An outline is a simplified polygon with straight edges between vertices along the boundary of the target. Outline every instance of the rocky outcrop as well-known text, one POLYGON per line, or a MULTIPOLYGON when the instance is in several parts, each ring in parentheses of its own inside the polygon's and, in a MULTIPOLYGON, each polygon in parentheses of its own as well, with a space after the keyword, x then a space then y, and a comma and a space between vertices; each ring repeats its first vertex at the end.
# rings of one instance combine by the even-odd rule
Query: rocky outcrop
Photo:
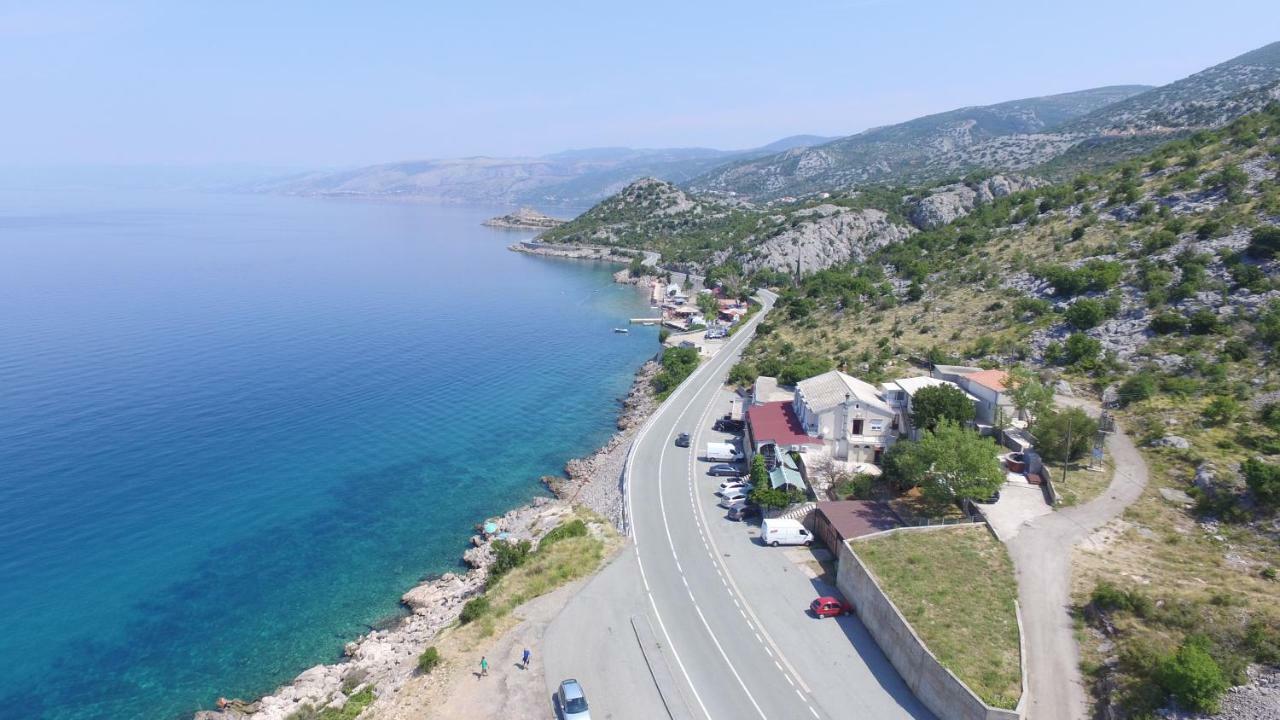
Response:
POLYGON ((909 212, 909 218, 913 225, 921 229, 932 229, 947 224, 968 214, 977 206, 1011 194, 1043 185, 1042 181, 1032 178, 1015 175, 996 175, 975 184, 958 183, 935 188, 927 195, 916 200, 909 212))
POLYGON ((909 237, 915 231, 910 227, 893 223, 885 212, 874 209, 857 210, 829 204, 825 204, 792 213, 800 222, 765 239, 749 251, 736 258, 748 273, 763 268, 794 272, 798 265, 801 272, 808 273, 852 261, 861 261, 877 249, 909 237))
POLYGON ((530 208, 522 208, 513 213, 488 219, 481 224, 483 225, 496 228, 528 230, 543 230, 557 227, 567 222, 546 215, 530 208))
POLYGON ((1169 448, 1183 450, 1191 448, 1188 440, 1180 436, 1168 435, 1155 440, 1150 443, 1150 447, 1165 448, 1169 448))

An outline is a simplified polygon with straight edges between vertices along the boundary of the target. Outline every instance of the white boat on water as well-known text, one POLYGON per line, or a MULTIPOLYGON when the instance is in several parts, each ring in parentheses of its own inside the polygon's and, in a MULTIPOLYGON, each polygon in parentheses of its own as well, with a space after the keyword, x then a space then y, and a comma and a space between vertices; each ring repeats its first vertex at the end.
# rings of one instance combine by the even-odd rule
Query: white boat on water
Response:
POLYGON ((629 333, 629 329, 627 328, 615 327, 613 330, 614 333, 620 333, 624 334, 629 333))

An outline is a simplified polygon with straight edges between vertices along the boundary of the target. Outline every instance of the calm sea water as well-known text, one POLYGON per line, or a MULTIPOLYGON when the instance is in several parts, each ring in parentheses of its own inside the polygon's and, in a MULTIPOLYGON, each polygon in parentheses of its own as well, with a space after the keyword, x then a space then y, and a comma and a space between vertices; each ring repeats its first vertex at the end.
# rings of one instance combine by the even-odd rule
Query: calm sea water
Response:
POLYGON ((610 282, 611 267, 528 257, 504 249, 522 235, 478 226, 493 210, 238 196, 0 192, 0 658, 0 716, 8 718, 176 718, 211 705, 219 695, 249 697, 269 691, 307 667, 337 658, 345 641, 398 613, 398 595, 426 575, 454 569, 473 524, 543 492, 535 480, 604 441, 635 368, 658 349, 652 328, 616 336, 610 329, 644 310, 644 296, 610 282))

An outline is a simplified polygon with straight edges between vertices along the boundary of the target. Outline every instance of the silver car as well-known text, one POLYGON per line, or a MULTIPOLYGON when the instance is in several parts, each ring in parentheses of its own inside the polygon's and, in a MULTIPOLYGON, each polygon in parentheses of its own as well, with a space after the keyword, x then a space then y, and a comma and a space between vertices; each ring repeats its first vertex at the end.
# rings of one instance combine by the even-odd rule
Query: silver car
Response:
POLYGON ((563 720, 590 720, 587 701, 581 686, 575 678, 562 681, 557 692, 557 700, 563 720))

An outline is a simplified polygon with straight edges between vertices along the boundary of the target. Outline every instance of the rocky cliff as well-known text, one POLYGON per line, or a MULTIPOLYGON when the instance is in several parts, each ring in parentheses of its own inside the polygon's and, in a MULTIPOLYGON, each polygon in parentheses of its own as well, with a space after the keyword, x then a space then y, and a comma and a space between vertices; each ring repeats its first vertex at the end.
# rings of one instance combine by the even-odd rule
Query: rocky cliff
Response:
POLYGON ((855 209, 826 204, 794 212, 791 217, 800 221, 756 243, 748 243, 749 250, 723 253, 719 260, 733 259, 747 272, 763 269, 807 273, 846 263, 864 260, 873 251, 907 237, 913 232, 913 228, 892 222, 886 212, 875 209, 855 209))

